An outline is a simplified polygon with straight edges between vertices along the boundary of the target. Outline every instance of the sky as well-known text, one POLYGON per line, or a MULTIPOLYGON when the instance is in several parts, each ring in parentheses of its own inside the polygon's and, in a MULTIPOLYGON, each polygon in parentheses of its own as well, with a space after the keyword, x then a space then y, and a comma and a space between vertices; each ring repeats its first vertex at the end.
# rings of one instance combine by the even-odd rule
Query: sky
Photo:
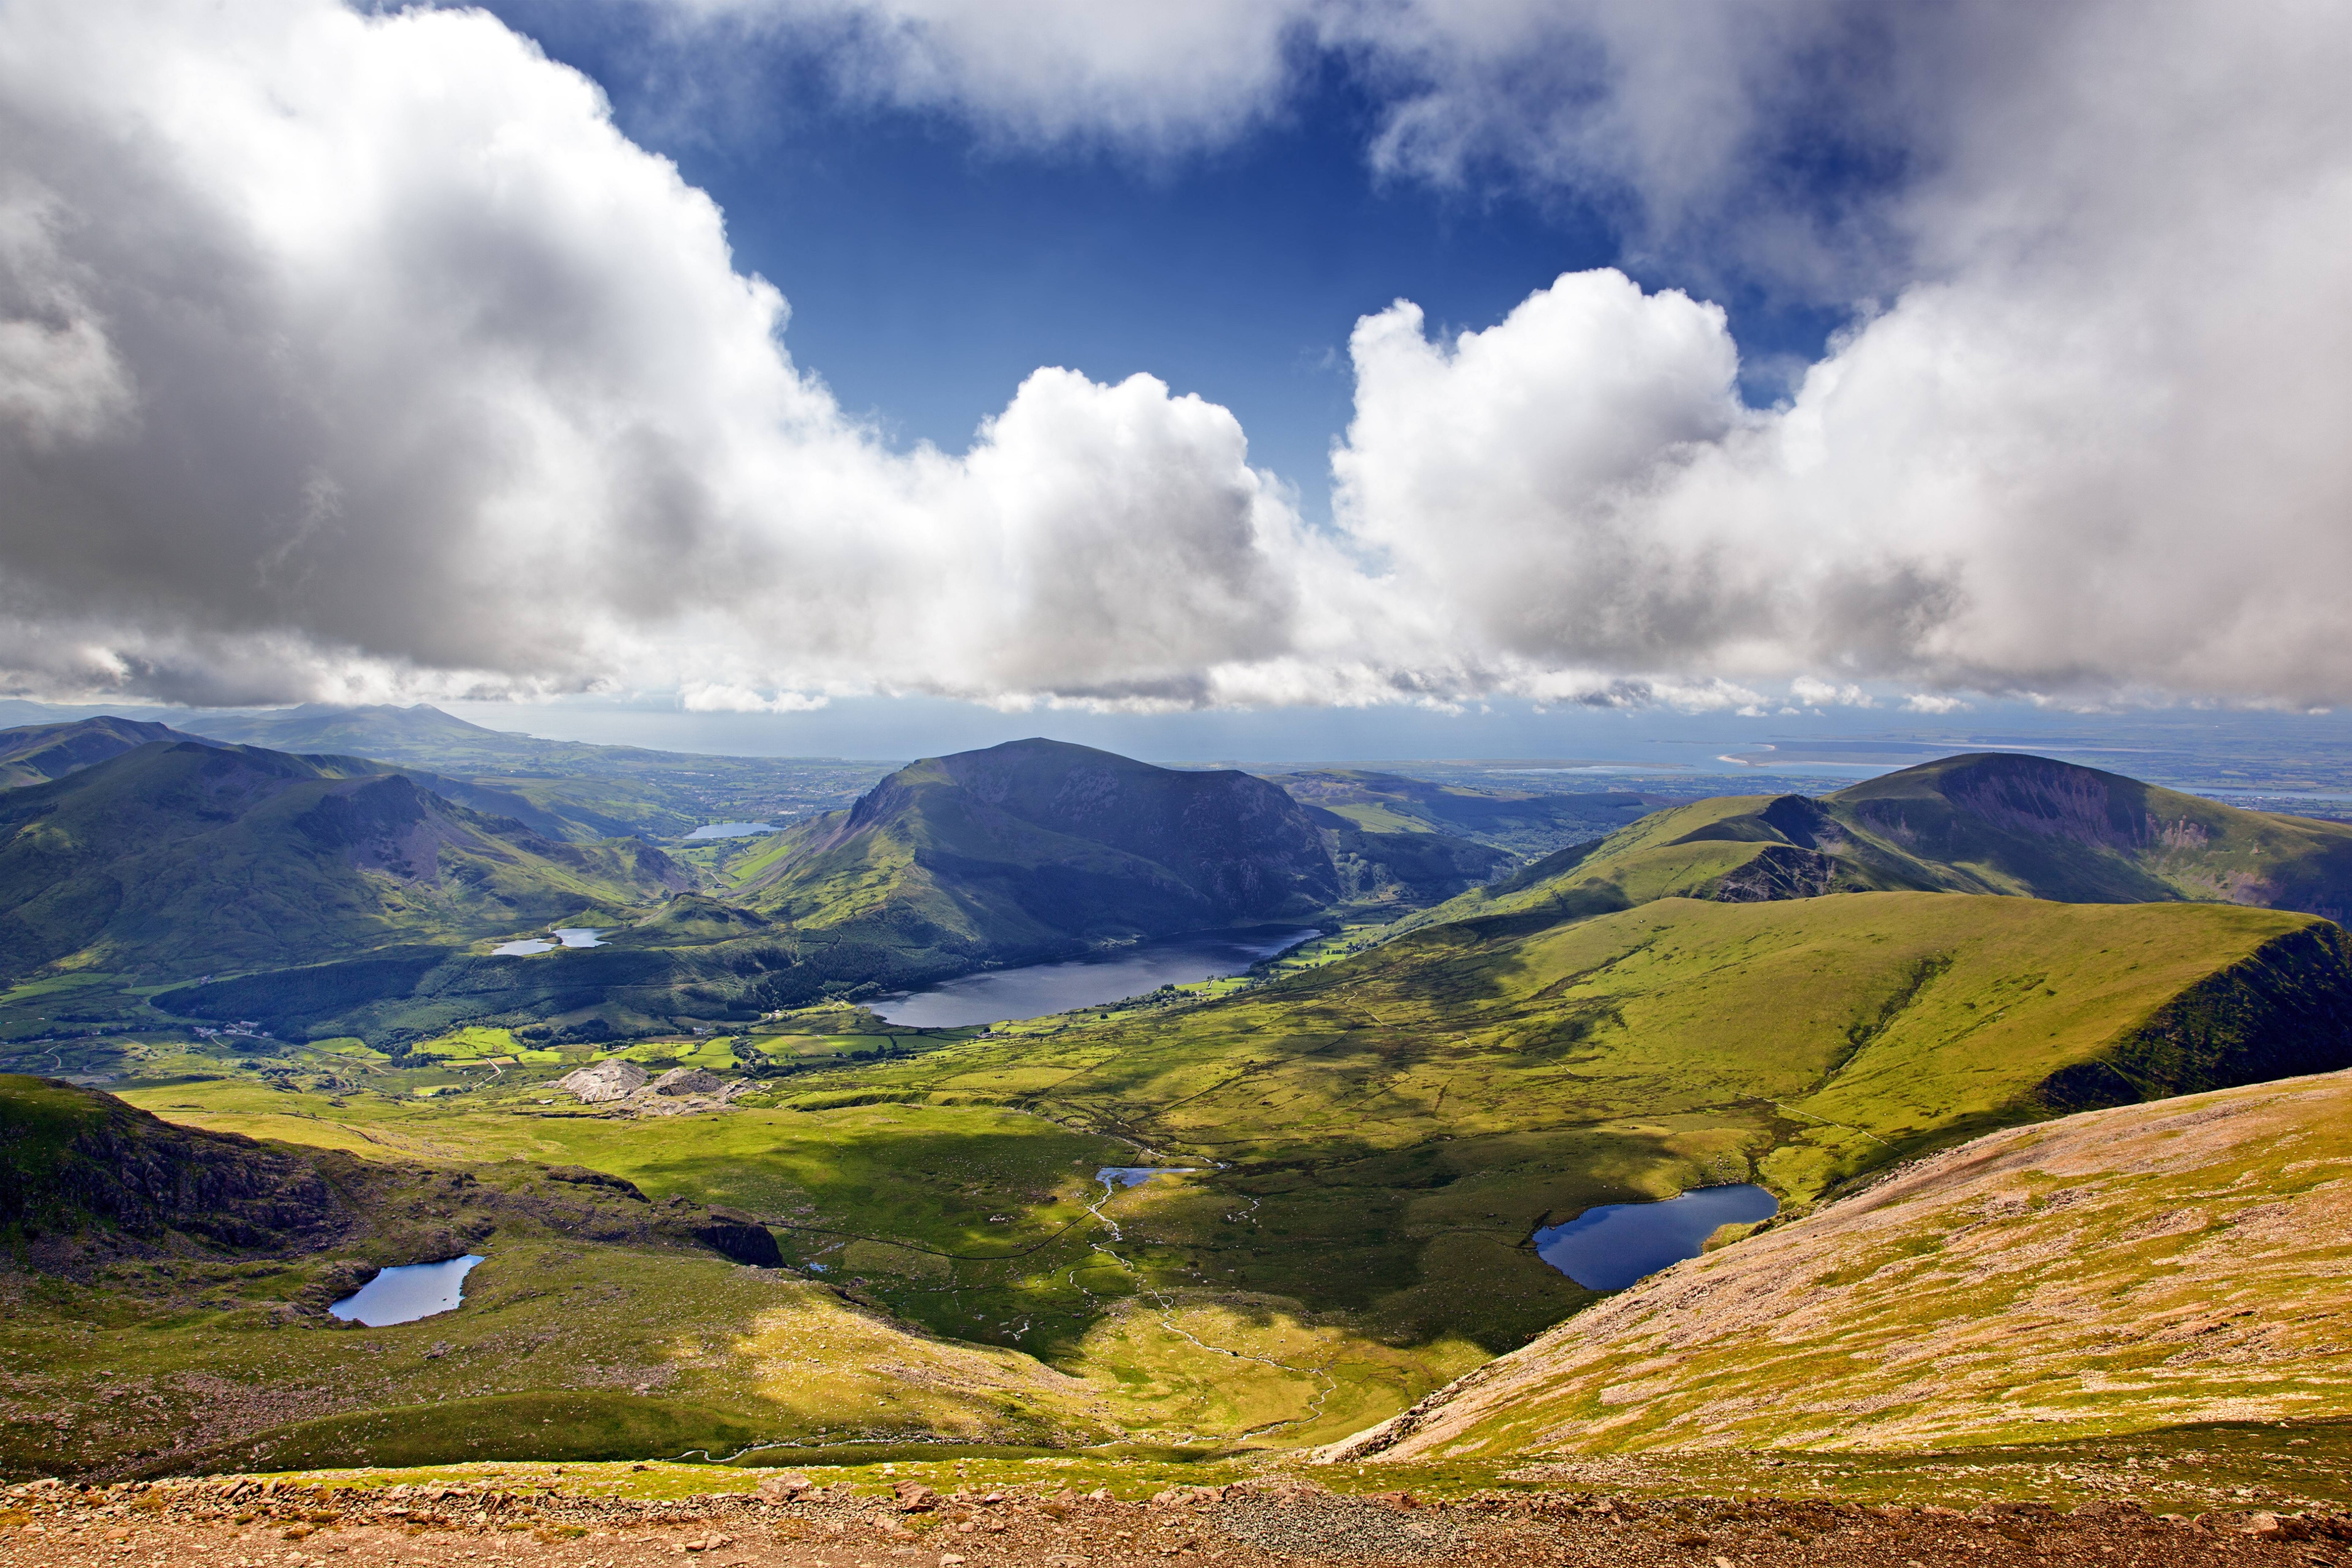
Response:
POLYGON ((2070 7, 1571 0, 1205 0, 1182 7, 993 0, 507 0, 486 10, 286 0, 0 0, 0 694, 68 702, 435 701, 537 729, 667 726, 667 736, 856 735, 881 755, 939 751, 930 736, 1067 725, 1166 752, 1199 737, 1311 736, 1367 757, 1485 738, 1556 752, 1614 714, 1961 724, 1996 714, 2333 710, 2352 694, 2339 589, 2352 563, 2351 22, 2327 4, 2087 0, 2070 7))

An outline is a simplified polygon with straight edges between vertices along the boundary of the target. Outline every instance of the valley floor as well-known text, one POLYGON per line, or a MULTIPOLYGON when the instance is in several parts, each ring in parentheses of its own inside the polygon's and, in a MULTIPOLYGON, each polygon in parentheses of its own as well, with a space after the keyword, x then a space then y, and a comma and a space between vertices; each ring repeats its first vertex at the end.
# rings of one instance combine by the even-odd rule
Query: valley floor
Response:
POLYGON ((2152 1515, 2131 1502, 2095 1502, 2064 1514, 2028 1502, 1960 1510, 1780 1498, 1649 1500, 1568 1492, 1487 1490, 1453 1502, 1394 1492, 1358 1498, 1289 1482, 1164 1489, 1147 1501, 1043 1489, 963 1488, 940 1498, 833 1485, 784 1502, 747 1491, 661 1499, 486 1485, 331 1492, 286 1479, 267 1485, 234 1479, 107 1492, 14 1489, 0 1517, 0 1566, 219 1564, 230 1568, 388 1568, 404 1563, 619 1568, 684 1561, 767 1568, 1004 1568, 1103 1563, 1263 1568, 1326 1563, 1528 1564, 1911 1565, 2095 1563, 2132 1568, 2352 1563, 2352 1517, 2234 1510, 2191 1518, 2152 1515))

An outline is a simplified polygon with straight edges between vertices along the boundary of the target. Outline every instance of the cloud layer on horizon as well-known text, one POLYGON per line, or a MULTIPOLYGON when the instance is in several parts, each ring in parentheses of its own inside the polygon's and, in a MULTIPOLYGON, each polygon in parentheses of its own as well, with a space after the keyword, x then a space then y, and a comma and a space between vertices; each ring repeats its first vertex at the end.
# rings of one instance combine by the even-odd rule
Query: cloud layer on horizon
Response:
POLYGON ((2337 261, 2352 240, 2352 34, 2319 5, 2088 5, 2045 16, 1962 7, 1894 37, 1851 4, 1691 8, 1671 26, 1594 5, 1204 6, 1103 28, 1042 0, 992 35, 953 0, 764 0, 759 14, 831 29, 874 93, 958 107, 1013 135, 1213 142, 1275 111, 1298 47, 1349 50, 1391 105, 1370 156, 1406 178, 1471 179, 1483 163, 1626 194, 1659 246, 1726 245, 1724 268, 1878 296, 1779 409, 1746 407, 1722 311, 1607 270, 1564 276, 1489 329, 1434 342, 1407 301, 1358 324, 1356 416, 1334 457, 1334 529, 1309 529, 1227 411, 1140 375, 1115 386, 1040 368, 962 453, 893 451, 786 353, 782 295, 735 269, 716 205, 617 131, 596 87, 478 11, 362 16, 329 0, 257 0, 226 12, 188 0, 19 0, 0 16, 0 673, 18 690, 218 703, 675 687, 689 708, 788 708, 851 689, 1139 706, 1454 700, 1503 692, 1559 700, 1740 702, 1771 681, 2334 703, 2352 697, 2335 586, 2352 564, 2352 283, 2337 261), (1795 127, 1879 142, 1904 173, 1803 211, 1754 196, 1795 127), (1815 85, 1858 81, 1828 123, 1815 85))

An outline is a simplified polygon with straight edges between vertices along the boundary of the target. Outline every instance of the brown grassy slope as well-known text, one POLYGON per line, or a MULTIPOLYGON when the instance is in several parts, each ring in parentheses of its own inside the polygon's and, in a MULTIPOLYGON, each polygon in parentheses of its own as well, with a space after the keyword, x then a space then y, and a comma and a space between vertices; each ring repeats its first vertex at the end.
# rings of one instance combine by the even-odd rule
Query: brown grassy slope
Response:
POLYGON ((2094 1112, 1992 1134, 1908 1166, 1872 1190, 1662 1273, 1469 1374, 1402 1415, 1325 1451, 1333 1457, 1404 1460, 1474 1455, 1600 1453, 1701 1447, 1882 1448, 2050 1439, 2217 1421, 2341 1419, 2352 1412, 2352 1073, 2333 1073, 2094 1112))

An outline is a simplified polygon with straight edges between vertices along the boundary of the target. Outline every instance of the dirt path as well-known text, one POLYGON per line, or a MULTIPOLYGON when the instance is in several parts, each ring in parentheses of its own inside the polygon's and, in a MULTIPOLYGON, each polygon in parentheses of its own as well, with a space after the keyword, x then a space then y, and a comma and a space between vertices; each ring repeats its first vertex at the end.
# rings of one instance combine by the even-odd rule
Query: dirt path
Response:
POLYGON ((626 1568, 656 1563, 801 1568, 1076 1568, 1082 1564, 1280 1568, 1307 1563, 1461 1563, 1496 1568, 1669 1564, 1705 1568, 1813 1564, 1876 1568, 2095 1563, 2121 1568, 2352 1564, 2352 1518, 2209 1514, 2200 1521, 2153 1517, 2129 1506, 2098 1505, 2064 1515, 2028 1505, 1975 1512, 1771 1500, 1650 1502, 1559 1494, 1514 1495, 1425 1507, 1401 1494, 1358 1500, 1297 1486, 1172 1489, 1149 1503, 1017 1492, 851 1496, 841 1487, 777 1501, 742 1494, 658 1503, 565 1495, 542 1489, 415 1488, 334 1494, 287 1483, 170 1483, 82 1493, 54 1485, 12 1489, 0 1504, 0 1565, 89 1564, 118 1568, 372 1568, 447 1563, 467 1568, 626 1568))

